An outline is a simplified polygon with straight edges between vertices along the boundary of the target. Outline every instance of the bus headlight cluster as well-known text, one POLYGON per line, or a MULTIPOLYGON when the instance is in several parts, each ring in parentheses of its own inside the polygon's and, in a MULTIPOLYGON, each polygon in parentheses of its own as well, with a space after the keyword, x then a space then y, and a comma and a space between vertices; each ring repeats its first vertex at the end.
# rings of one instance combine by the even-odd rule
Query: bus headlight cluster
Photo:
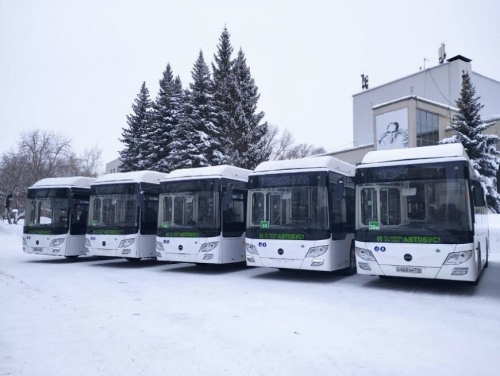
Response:
POLYGON ((129 238, 131 239, 125 239, 120 242, 118 248, 122 248, 127 247, 131 245, 135 242, 135 239, 133 238, 129 238))
POLYGON ((317 257, 322 255, 327 252, 328 248, 328 245, 322 245, 324 246, 313 247, 309 248, 309 249, 305 257, 317 257))
POLYGON ((247 243, 245 243, 245 248, 248 253, 256 255, 260 255, 259 254, 255 246, 251 244, 247 243))
POLYGON ((89 239, 87 237, 85 240, 85 246, 87 247, 91 247, 91 244, 89 239))
POLYGON ((445 265, 458 265, 463 263, 469 260, 472 256, 472 252, 470 249, 469 251, 465 251, 450 253, 447 258, 444 264, 445 265))
POLYGON ((366 261, 375 261, 376 263, 376 260, 373 254, 370 250, 363 248, 355 247, 355 251, 357 255, 357 256, 366 261))
POLYGON ((210 243, 206 243, 201 246, 199 252, 207 252, 211 251, 217 247, 218 243, 219 242, 208 242, 210 243))
POLYGON ((164 250, 164 249, 163 245, 161 241, 156 241, 156 249, 163 252, 164 250))
POLYGON ((61 245, 64 241, 66 239, 62 238, 57 238, 59 239, 53 239, 50 244, 49 247, 53 247, 61 245))

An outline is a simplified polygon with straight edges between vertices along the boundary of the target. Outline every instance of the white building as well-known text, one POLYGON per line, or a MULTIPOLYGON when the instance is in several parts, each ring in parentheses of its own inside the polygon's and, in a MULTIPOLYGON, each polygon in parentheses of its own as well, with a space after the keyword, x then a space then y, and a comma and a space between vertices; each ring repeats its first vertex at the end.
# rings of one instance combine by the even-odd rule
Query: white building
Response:
POLYGON ((118 170, 121 164, 121 162, 119 158, 116 159, 108 163, 106 163, 105 172, 105 174, 115 173, 119 172, 118 170))
POLYGON ((456 101, 460 96, 462 85, 462 71, 468 71, 476 91, 476 96, 480 96, 480 103, 484 106, 480 114, 483 121, 496 121, 495 125, 486 132, 500 135, 500 89, 500 82, 473 71, 471 60, 458 54, 437 66, 425 69, 413 74, 374 88, 368 89, 353 96, 353 138, 355 147, 329 154, 354 164, 359 163, 365 154, 372 150, 417 147, 437 144, 441 139, 452 136, 455 132, 449 127, 453 117, 457 112, 456 101))

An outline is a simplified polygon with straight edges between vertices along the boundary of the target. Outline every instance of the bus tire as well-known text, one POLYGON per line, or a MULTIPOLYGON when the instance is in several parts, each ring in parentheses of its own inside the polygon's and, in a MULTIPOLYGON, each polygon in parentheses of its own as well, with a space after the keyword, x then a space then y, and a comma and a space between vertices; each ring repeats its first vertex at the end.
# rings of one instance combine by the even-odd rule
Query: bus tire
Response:
POLYGON ((488 266, 489 260, 489 252, 490 252, 489 248, 488 244, 489 246, 489 242, 487 242, 486 257, 486 261, 484 267, 485 268, 489 267, 488 266))
POLYGON ((138 262, 142 259, 140 258, 126 258, 127 261, 132 262, 138 262))
POLYGON ((69 256, 64 256, 65 258, 70 259, 77 259, 75 258, 79 257, 79 255, 73 255, 69 256))
POLYGON ((356 274, 357 271, 356 266, 356 260, 354 243, 351 243, 351 245, 349 253, 349 265, 345 270, 344 268, 344 273, 347 275, 352 275, 356 274))

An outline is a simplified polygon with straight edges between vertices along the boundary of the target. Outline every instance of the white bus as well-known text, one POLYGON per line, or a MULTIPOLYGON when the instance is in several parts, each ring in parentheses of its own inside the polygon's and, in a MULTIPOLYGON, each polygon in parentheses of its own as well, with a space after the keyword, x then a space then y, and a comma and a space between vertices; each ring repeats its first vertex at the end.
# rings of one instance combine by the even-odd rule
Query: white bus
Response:
POLYGON ((489 245, 487 213, 484 191, 461 144, 449 144, 426 147, 369 152, 356 169, 356 257, 359 274, 472 281, 476 281, 488 262, 489 245))
POLYGON ((91 186, 90 209, 86 240, 87 251, 89 255, 98 256, 124 257, 129 261, 138 261, 142 258, 156 258, 155 245, 159 194, 160 186, 159 181, 167 174, 153 171, 136 171, 131 172, 108 174, 97 179, 91 186))
POLYGON ((248 174, 252 171, 232 166, 222 165, 218 166, 174 170, 161 183, 160 205, 157 235, 157 260, 162 261, 185 262, 198 264, 223 264, 245 262, 245 222, 248 174))
POLYGON ((327 271, 343 270, 348 274, 354 274, 356 270, 354 250, 354 175, 355 167, 334 157, 323 156, 283 161, 262 162, 249 177, 249 191, 246 239, 246 261, 248 266, 271 267, 281 269, 293 269, 327 271))
POLYGON ((68 258, 75 258, 81 255, 85 255, 85 232, 89 205, 90 185, 95 179, 86 177, 65 177, 63 178, 48 178, 40 180, 28 189, 27 206, 23 231, 23 249, 24 253, 58 256, 64 256, 68 258))

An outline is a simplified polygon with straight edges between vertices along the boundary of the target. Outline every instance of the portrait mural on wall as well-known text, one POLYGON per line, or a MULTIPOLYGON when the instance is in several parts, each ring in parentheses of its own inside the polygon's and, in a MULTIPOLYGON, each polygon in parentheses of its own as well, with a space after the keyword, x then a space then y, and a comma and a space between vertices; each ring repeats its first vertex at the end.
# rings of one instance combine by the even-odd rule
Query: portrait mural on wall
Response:
POLYGON ((409 148, 408 125, 408 108, 404 108, 394 111, 393 111, 376 116, 376 149, 379 150, 395 149, 400 148, 409 148))

